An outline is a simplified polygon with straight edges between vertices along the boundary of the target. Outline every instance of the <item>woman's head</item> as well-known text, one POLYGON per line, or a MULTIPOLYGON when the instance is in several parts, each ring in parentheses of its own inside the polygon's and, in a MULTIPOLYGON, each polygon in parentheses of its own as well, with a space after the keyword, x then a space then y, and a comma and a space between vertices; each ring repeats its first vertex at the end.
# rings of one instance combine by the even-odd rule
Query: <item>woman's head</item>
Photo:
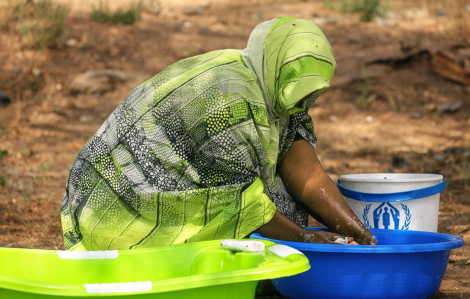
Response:
POLYGON ((312 22, 308 20, 297 19, 290 17, 281 17, 276 19, 262 23, 256 27, 250 36, 247 47, 242 53, 245 64, 256 73, 259 83, 264 95, 270 121, 274 121, 280 118, 309 108, 324 89, 329 87, 336 65, 332 48, 321 30, 312 22))

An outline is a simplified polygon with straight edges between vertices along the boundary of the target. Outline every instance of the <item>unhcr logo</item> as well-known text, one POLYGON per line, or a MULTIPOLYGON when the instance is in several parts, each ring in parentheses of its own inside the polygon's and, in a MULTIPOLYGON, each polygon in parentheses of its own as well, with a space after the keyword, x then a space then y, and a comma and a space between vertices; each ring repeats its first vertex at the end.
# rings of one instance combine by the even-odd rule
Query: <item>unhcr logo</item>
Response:
POLYGON ((400 204, 400 207, 398 208, 388 202, 384 202, 379 205, 371 212, 372 204, 369 204, 365 207, 362 215, 364 223, 368 228, 383 229, 408 230, 410 225, 411 219, 411 212, 409 208, 404 204, 400 204), (403 224, 400 228, 400 221, 403 221, 403 224), (370 220, 369 213, 372 216, 370 220), (373 225, 371 227, 371 220, 373 225))

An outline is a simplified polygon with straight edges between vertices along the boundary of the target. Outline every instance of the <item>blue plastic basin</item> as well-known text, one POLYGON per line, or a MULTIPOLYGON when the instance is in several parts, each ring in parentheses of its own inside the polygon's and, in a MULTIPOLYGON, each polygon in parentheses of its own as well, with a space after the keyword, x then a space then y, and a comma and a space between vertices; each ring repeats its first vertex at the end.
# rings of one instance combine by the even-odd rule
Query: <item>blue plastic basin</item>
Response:
MULTIPOLYGON (((431 232, 394 230, 371 229, 380 245, 374 246, 366 246, 315 244, 273 240, 272 241, 290 246, 303 252, 308 258, 311 266, 310 270, 301 274, 272 280, 275 287, 281 294, 290 298, 336 298, 424 299, 430 297, 439 287, 445 274, 451 250, 464 246, 464 241, 458 236, 431 232)), ((263 237, 258 234, 252 234, 250 238, 266 240, 271 240, 263 237)), ((323 228, 308 228, 314 230, 327 230, 323 228)))

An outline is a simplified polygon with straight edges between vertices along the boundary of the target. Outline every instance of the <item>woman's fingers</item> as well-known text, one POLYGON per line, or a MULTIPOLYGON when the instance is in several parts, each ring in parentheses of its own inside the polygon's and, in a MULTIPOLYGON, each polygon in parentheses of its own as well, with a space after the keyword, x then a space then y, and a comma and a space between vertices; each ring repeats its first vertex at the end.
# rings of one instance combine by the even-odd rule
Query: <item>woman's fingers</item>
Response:
POLYGON ((342 235, 334 233, 328 232, 320 232, 325 240, 327 240, 326 244, 346 244, 347 242, 348 238, 342 235))
POLYGON ((306 230, 303 236, 304 242, 310 243, 331 244, 342 245, 340 244, 347 245, 377 245, 377 241, 373 235, 366 235, 359 239, 360 238, 349 237, 342 235, 334 233, 322 231, 317 231, 313 230, 313 231, 306 230))
POLYGON ((377 245, 377 241, 375 237, 370 231, 363 233, 355 238, 355 242, 356 241, 361 245, 377 245))
POLYGON ((378 244, 377 241, 373 235, 371 236, 367 235, 369 236, 365 236, 361 241, 361 245, 376 245, 378 244))
POLYGON ((348 237, 347 237, 337 234, 329 232, 319 231, 313 231, 305 230, 304 238, 304 242, 310 243, 331 244, 347 244, 348 242, 348 237))

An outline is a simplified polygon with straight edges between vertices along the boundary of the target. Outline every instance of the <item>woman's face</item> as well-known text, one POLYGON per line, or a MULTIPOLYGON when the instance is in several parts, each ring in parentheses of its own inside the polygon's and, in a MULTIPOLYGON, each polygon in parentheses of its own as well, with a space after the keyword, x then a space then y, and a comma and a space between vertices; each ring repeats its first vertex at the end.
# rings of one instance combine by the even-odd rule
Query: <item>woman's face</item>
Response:
MULTIPOLYGON (((313 93, 309 94, 303 98, 294 105, 296 107, 302 107, 303 102, 307 99, 312 96, 313 93)), ((305 107, 308 109, 311 107, 305 107)))

